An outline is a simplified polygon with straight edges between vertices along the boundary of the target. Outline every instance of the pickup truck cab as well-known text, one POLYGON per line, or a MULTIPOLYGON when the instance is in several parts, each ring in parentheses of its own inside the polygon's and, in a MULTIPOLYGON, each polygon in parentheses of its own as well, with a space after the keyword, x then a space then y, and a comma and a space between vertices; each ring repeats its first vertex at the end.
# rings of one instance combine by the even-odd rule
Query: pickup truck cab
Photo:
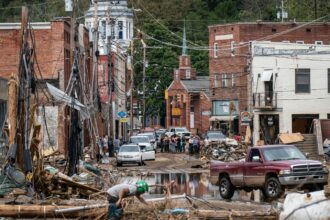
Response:
POLYGON ((216 161, 211 161, 210 172, 212 184, 219 185, 220 194, 222 198, 229 199, 233 196, 235 189, 242 189, 250 192, 253 189, 261 189, 263 192, 265 197, 271 200, 280 197, 284 192, 285 188, 298 187, 302 188, 314 186, 322 187, 327 184, 328 174, 328 170, 321 162, 313 160, 308 160, 302 152, 298 148, 293 145, 270 145, 266 146, 256 147, 249 148, 245 161, 228 163, 216 161))

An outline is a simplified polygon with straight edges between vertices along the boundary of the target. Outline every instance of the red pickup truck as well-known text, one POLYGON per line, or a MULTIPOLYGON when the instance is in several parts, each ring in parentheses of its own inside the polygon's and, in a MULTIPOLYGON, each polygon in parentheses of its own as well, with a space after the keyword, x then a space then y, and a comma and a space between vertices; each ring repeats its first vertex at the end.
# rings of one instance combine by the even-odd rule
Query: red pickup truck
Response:
POLYGON ((220 196, 225 199, 229 199, 233 196, 235 189, 242 189, 248 191, 248 192, 254 189, 261 189, 265 197, 271 200, 280 197, 284 191, 285 188, 296 187, 304 188, 307 187, 311 188, 313 186, 322 187, 327 184, 328 176, 328 169, 321 162, 313 160, 308 160, 302 152, 298 148, 293 145, 269 145, 267 146, 249 148, 245 161, 239 162, 227 162, 211 161, 210 171, 211 183, 219 186, 220 196))

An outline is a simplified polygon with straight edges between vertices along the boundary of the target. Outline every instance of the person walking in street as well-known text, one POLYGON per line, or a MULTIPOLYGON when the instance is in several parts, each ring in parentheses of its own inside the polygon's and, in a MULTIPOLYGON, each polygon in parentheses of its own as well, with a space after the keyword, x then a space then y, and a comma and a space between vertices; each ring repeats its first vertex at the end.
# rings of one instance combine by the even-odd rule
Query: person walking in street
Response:
POLYGON ((184 152, 185 144, 185 139, 184 135, 181 135, 180 140, 180 147, 179 152, 182 153, 184 152))
POLYGON ((108 213, 108 219, 114 220, 115 219, 120 219, 122 215, 122 200, 125 198, 131 197, 135 196, 139 201, 147 205, 149 205, 141 195, 148 191, 149 190, 149 186, 144 180, 140 180, 133 184, 128 184, 124 183, 113 186, 107 190, 109 206, 108 213))
POLYGON ((164 140, 165 144, 165 152, 167 152, 168 154, 169 150, 170 139, 167 135, 164 140))
POLYGON ((161 136, 160 141, 161 153, 165 152, 164 151, 165 143, 165 139, 164 141, 165 137, 166 136, 161 136))
POLYGON ((108 140, 108 145, 109 157, 112 157, 114 153, 114 146, 112 137, 109 137, 108 140))
POLYGON ((180 135, 178 135, 175 140, 176 144, 176 153, 179 153, 180 151, 180 135))

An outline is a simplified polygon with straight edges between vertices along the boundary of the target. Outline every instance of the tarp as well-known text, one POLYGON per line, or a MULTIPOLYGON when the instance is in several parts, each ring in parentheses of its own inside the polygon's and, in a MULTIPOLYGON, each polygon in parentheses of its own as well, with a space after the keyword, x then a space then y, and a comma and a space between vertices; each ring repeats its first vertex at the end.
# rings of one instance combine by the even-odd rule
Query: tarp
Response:
POLYGON ((264 81, 270 81, 273 73, 273 70, 264 70, 261 75, 261 79, 259 80, 264 81))
POLYGON ((304 137, 300 134, 302 133, 281 133, 280 135, 279 133, 279 138, 281 142, 281 143, 286 144, 294 143, 304 141, 304 137))
POLYGON ((51 95, 53 96, 56 101, 64 102, 67 106, 72 107, 80 112, 83 119, 90 118, 90 116, 89 111, 87 107, 81 103, 76 99, 68 95, 64 92, 59 89, 48 83, 46 83, 47 85, 47 87, 51 95))

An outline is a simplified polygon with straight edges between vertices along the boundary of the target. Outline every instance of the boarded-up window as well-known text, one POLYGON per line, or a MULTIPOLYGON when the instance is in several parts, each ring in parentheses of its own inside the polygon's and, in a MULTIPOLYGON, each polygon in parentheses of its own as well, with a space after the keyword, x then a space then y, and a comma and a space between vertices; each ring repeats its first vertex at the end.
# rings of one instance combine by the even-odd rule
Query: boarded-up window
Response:
POLYGON ((295 82, 295 92, 298 93, 310 93, 310 69, 296 69, 295 82))

